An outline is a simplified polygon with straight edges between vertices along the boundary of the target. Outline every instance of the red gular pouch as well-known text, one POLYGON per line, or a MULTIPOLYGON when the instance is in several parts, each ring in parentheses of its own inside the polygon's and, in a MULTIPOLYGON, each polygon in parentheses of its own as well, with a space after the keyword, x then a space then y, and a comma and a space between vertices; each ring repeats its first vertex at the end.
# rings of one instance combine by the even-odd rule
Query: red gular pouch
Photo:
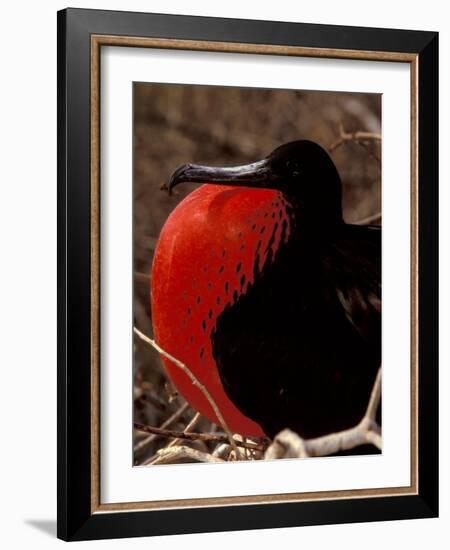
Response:
MULTIPOLYGON (((243 414, 228 397, 223 387, 213 355, 212 342, 218 316, 251 288, 258 273, 267 262, 273 262, 281 242, 289 238, 291 220, 286 209, 287 204, 281 193, 275 190, 205 184, 186 197, 169 216, 161 232, 153 260, 151 283, 151 296, 153 324, 156 341, 163 349, 186 365, 195 376, 209 391, 231 431, 247 436, 263 436, 264 432, 258 424, 243 414)), ((180 393, 192 407, 213 422, 220 424, 208 400, 183 371, 167 358, 162 358, 166 371, 180 393)))

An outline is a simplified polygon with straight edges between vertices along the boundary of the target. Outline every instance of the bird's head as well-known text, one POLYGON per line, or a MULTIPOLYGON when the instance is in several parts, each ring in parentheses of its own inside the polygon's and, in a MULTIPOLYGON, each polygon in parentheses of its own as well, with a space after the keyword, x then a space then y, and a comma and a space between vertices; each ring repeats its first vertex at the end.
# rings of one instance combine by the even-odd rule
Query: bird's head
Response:
POLYGON ((217 167, 192 164, 180 165, 172 175, 166 188, 169 192, 180 183, 189 182, 256 188, 263 188, 281 191, 302 218, 314 220, 320 223, 342 221, 342 211, 341 207, 342 193, 340 177, 334 164, 327 152, 320 146, 312 141, 298 140, 280 146, 263 159, 249 164, 230 167, 217 167))

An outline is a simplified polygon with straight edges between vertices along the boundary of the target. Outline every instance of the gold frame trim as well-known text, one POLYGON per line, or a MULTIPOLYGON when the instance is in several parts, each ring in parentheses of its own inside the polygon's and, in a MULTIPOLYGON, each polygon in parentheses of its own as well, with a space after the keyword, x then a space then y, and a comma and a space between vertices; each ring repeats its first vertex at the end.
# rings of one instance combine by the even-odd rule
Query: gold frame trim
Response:
POLYGON ((91 143, 90 151, 91 203, 91 513, 97 513, 144 510, 203 507, 320 500, 411 495, 418 495, 418 157, 418 54, 335 49, 204 41, 101 35, 91 35, 91 65, 90 69, 91 83, 91 127, 90 131, 91 143), (244 496, 202 498, 139 502, 101 503, 100 496, 100 299, 100 51, 102 46, 138 47, 183 50, 289 56, 400 62, 410 64, 411 86, 411 290, 411 454, 411 486, 371 489, 364 489, 244 496))

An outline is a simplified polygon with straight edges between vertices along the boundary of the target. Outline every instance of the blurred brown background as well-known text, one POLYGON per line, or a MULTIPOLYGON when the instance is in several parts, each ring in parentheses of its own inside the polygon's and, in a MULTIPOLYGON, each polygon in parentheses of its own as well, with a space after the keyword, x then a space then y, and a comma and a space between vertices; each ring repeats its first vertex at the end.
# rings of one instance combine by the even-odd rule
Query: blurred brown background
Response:
MULTIPOLYGON (((261 159, 281 144, 298 139, 310 139, 330 151, 342 179, 344 218, 349 222, 365 218, 381 210, 381 170, 379 142, 347 141, 334 149, 342 128, 347 132, 365 131, 381 135, 381 95, 365 94, 221 87, 190 85, 171 85, 136 83, 134 87, 134 307, 135 325, 147 335, 152 336, 149 290, 153 252, 159 233, 169 213, 195 186, 184 185, 171 197, 159 189, 179 164, 188 162, 215 165, 237 165, 261 159)), ((159 427, 183 406, 183 401, 168 385, 157 354, 141 341, 136 341, 134 368, 134 401, 135 421, 159 427)), ((167 444, 167 439, 135 432, 134 464, 143 464, 153 456, 157 449, 167 444)), ((174 429, 183 429, 195 413, 187 406, 169 426, 174 429)), ((214 430, 204 419, 195 429, 214 430)), ((196 442, 192 444, 201 450, 204 443, 196 442)))

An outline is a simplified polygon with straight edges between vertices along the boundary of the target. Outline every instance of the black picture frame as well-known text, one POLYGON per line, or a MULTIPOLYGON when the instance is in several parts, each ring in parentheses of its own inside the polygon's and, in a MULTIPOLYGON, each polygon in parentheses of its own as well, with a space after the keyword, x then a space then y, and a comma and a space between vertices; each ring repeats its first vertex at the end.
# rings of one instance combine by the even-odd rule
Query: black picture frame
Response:
POLYGON ((437 517, 438 511, 438 153, 438 33, 430 32, 184 16, 77 9, 66 9, 58 13, 58 401, 58 537, 65 540, 78 540, 313 525, 337 523, 437 517), (91 500, 93 479, 91 452, 91 260, 91 146, 91 72, 91 35, 106 35, 290 46, 373 52, 402 52, 417 56, 418 101, 417 108, 418 142, 418 350, 418 492, 414 495, 273 503, 93 513, 91 500))

